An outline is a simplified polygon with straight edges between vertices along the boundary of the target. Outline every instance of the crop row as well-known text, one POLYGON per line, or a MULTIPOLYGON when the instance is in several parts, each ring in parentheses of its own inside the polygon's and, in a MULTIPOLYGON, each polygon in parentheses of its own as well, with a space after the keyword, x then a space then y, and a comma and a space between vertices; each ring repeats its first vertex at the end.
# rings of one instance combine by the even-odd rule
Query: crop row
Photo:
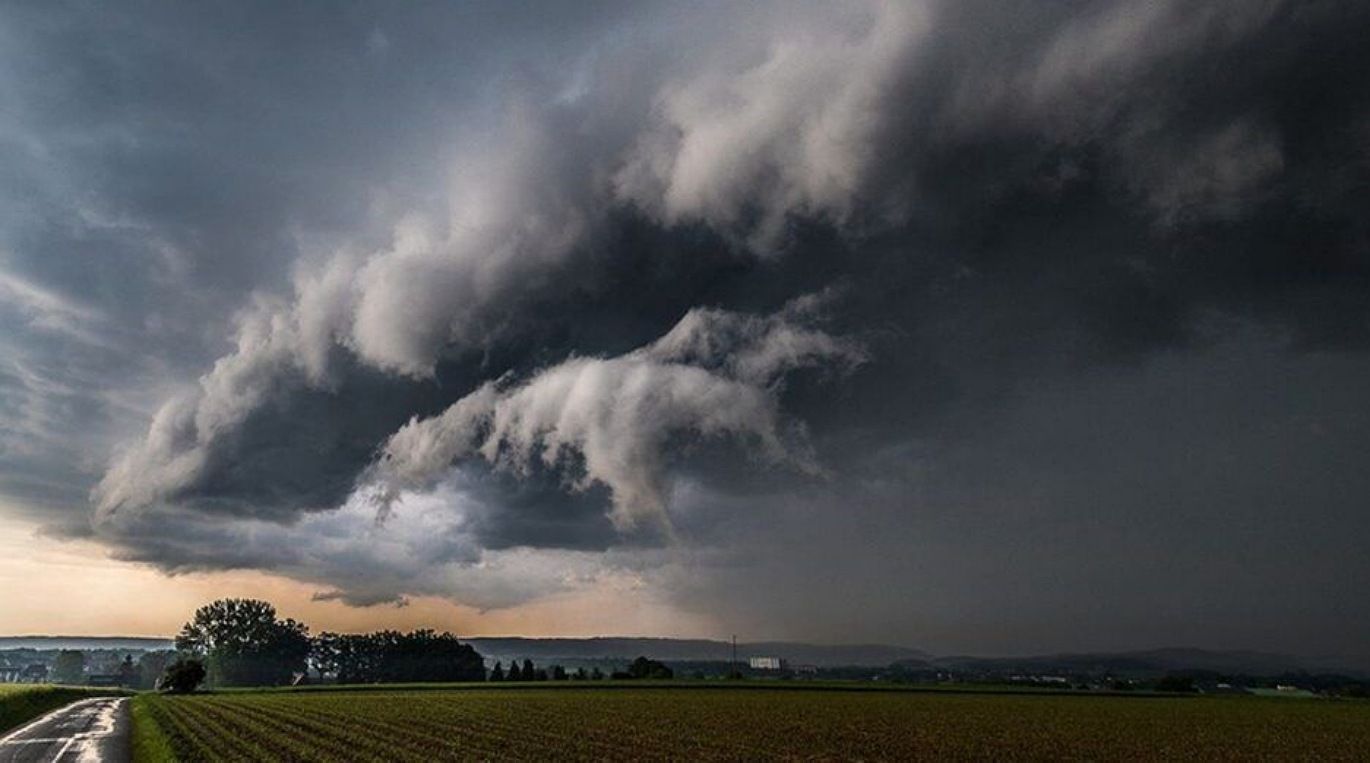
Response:
POLYGON ((1074 697, 649 689, 614 691, 576 690, 454 691, 229 694, 140 698, 180 759, 188 761, 284 760, 337 761, 468 759, 814 759, 1230 757, 1352 759, 1370 749, 1370 704, 1287 700, 1074 697))

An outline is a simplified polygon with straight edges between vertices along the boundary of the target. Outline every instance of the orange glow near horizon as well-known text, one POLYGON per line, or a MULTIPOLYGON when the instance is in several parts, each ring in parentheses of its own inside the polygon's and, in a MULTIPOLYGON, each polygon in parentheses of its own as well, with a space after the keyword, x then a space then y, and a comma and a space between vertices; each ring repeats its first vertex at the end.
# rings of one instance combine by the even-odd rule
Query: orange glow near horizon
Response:
POLYGON ((715 636, 708 622, 682 613, 653 599, 647 592, 598 587, 551 597, 510 608, 485 612, 437 597, 413 597, 407 606, 350 607, 335 601, 313 601, 312 596, 323 587, 257 571, 197 573, 169 576, 148 566, 112 559, 106 549, 94 542, 57 540, 40 534, 37 525, 0 517, 0 635, 129 636, 172 637, 198 606, 223 597, 248 597, 270 600, 282 615, 307 623, 313 631, 357 632, 383 628, 448 630, 460 636, 501 635, 583 637, 602 635, 643 635, 692 637, 715 636))

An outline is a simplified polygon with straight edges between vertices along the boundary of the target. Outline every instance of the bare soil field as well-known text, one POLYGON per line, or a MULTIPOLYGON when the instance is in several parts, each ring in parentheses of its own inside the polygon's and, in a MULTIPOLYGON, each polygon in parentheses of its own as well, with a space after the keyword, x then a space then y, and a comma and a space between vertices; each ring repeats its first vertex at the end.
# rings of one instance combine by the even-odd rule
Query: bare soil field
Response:
POLYGON ((1138 697, 768 689, 593 688, 495 689, 221 693, 175 697, 142 695, 134 703, 138 757, 184 760, 413 761, 496 758, 613 760, 906 759, 1363 759, 1370 747, 1370 702, 1241 697, 1138 697))

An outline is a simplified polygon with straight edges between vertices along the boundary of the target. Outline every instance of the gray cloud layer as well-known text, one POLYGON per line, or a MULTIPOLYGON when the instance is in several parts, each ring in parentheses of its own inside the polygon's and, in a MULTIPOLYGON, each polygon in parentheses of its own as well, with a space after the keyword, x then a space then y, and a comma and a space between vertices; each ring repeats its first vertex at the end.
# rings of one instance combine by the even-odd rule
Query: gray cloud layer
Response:
POLYGON ((9 190, 0 195, 0 335, 10 359, 0 372, 0 488, 25 512, 169 570, 259 567, 305 579, 354 604, 432 593, 491 607, 523 602, 568 584, 549 569, 571 563, 584 581, 618 568, 646 575, 684 607, 748 618, 803 636, 970 640, 984 630, 1029 634, 1043 647, 1121 645, 1134 621, 1123 601, 1146 602, 1190 641, 1241 640, 1221 623, 1244 618, 1248 634, 1291 618, 1307 624, 1246 646, 1347 650, 1370 631, 1366 614, 1311 592, 1368 569, 1338 538, 1364 536, 1366 489, 1349 454, 1365 442, 1363 364, 1370 337, 1370 261, 1364 217, 1370 173, 1370 80, 1362 47, 1370 15, 1353 3, 1214 2, 746 4, 421 8, 233 6, 211 20, 170 5, 107 18, 52 6, 5 10, 0 140, 9 190), (1164 596, 1181 545, 1193 580, 1241 605, 1218 618, 1164 596), (739 597, 727 585, 741 566, 772 590, 819 591, 839 604, 826 622, 804 622, 805 596, 739 597), (1287 539, 1293 557, 1336 560, 1297 568, 1222 552, 1235 536, 1252 548, 1287 539), (1049 623, 1085 608, 1100 619, 1098 643, 1082 644, 1049 623), (1018 577, 1021 609, 985 592, 1018 577), (958 558, 972 558, 930 577, 928 560, 958 558), (1278 465, 1281 490, 1252 490, 1278 465), (1113 580, 1106 602, 1086 582, 1113 580), (1124 527, 1146 542, 1117 547, 1124 527), (1300 591, 1269 596, 1286 579, 1300 591))
POLYGON ((687 434, 704 439, 727 437, 744 439, 768 461, 812 473, 818 471, 801 433, 787 433, 780 420, 772 390, 785 372, 811 365, 851 366, 865 359, 860 347, 799 323, 815 299, 805 296, 778 314, 764 318, 711 310, 692 310, 669 333, 647 346, 615 358, 574 358, 539 372, 528 381, 505 390, 490 382, 455 403, 438 416, 409 422, 387 441, 374 476, 387 504, 404 490, 425 489, 445 474, 455 461, 480 456, 490 463, 527 472, 536 450, 544 467, 556 468, 571 460, 583 473, 569 483, 581 490, 597 483, 608 487, 613 504, 612 519, 619 528, 630 529, 648 521, 669 532, 665 455, 674 435, 687 434))

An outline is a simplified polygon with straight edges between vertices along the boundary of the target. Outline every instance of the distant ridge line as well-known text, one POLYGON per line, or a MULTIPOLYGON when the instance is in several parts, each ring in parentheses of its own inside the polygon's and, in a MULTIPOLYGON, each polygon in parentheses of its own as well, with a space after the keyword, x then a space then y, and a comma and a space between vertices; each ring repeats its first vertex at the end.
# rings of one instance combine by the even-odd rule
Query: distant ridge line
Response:
MULTIPOLYGON (((1168 647, 1122 651, 1062 652, 1007 656, 935 655, 913 648, 881 644, 820 644, 784 641, 738 642, 738 658, 744 662, 750 657, 780 657, 795 665, 814 665, 820 667, 884 667, 896 663, 954 670, 1017 670, 1046 672, 1109 668, 1121 671, 1143 669, 1155 672, 1197 670, 1232 673, 1275 675, 1288 672, 1330 672, 1370 675, 1370 658, 1310 657, 1251 650, 1226 650, 1189 647, 1168 647)), ((601 636, 590 637, 458 636, 490 659, 533 659, 538 662, 559 659, 602 660, 629 660, 640 655, 670 662, 725 662, 730 659, 731 643, 722 640, 635 636, 601 636)), ((173 649, 174 639, 144 636, 70 636, 24 635, 0 637, 0 649, 173 649)))

